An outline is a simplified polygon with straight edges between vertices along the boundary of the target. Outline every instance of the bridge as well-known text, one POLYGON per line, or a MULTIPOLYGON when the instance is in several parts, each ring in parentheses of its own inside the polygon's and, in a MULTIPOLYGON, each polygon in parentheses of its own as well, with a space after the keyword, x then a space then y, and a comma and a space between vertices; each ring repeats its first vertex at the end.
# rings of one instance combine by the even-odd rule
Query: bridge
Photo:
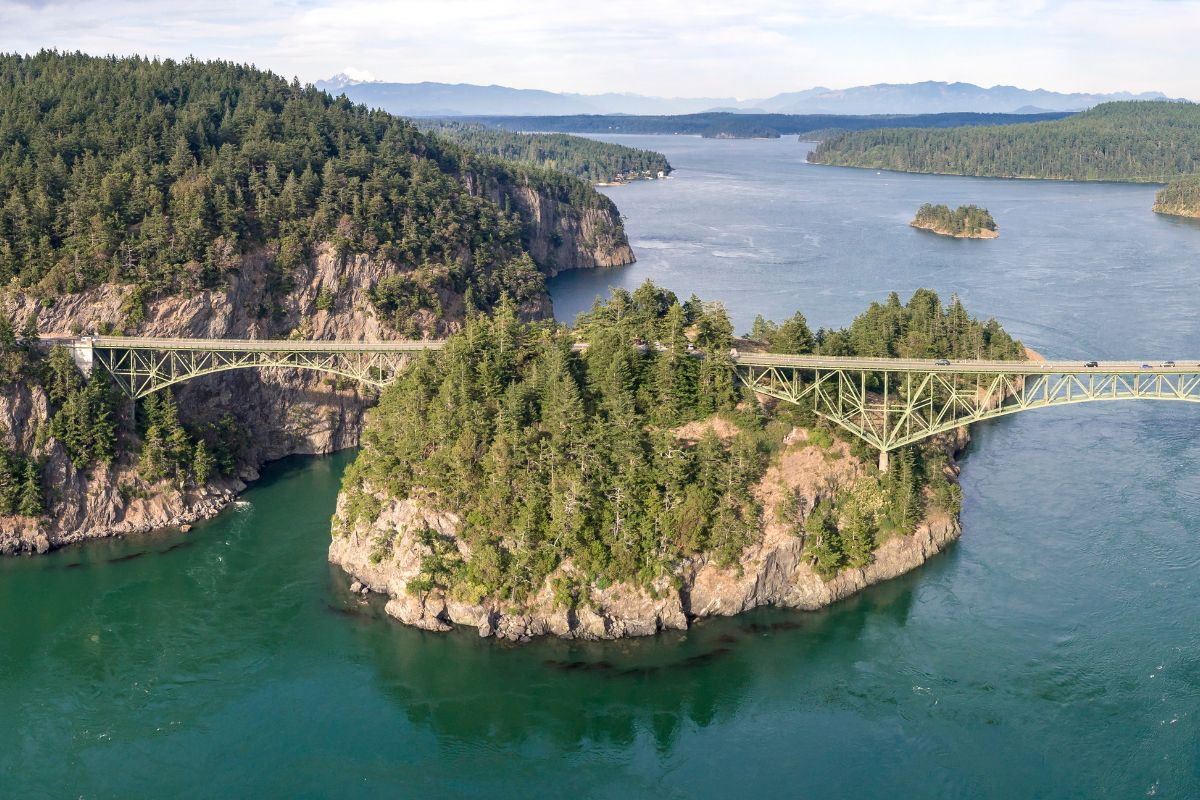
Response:
POLYGON ((389 385, 417 352, 441 349, 445 342, 403 340, 379 342, 207 339, 121 337, 81 337, 73 339, 47 339, 48 344, 62 344, 72 350, 76 364, 88 374, 98 364, 130 398, 137 399, 177 383, 204 375, 244 368, 288 368, 320 371, 378 387, 389 385))
MULTIPOLYGON (((1200 402, 1200 362, 1120 361, 1091 366, 1085 362, 883 359, 737 352, 730 353, 738 380, 755 393, 789 403, 808 405, 818 414, 880 451, 880 468, 886 470, 890 451, 971 423, 1038 408, 1109 400, 1164 400, 1200 402)), ((444 340, 370 342, 104 337, 49 339, 72 349, 77 364, 88 373, 98 364, 132 398, 139 398, 182 381, 208 374, 243 368, 295 368, 325 372, 377 387, 389 385, 418 352, 443 348, 444 340)))
POLYGON ((886 469, 889 451, 968 424, 1038 408, 1111 400, 1164 400, 1200 402, 1200 363, 1149 360, 1108 362, 1091 367, 1089 362, 881 359, 740 353, 733 356, 740 381, 756 393, 794 404, 809 403, 815 412, 879 450, 881 469, 886 469))

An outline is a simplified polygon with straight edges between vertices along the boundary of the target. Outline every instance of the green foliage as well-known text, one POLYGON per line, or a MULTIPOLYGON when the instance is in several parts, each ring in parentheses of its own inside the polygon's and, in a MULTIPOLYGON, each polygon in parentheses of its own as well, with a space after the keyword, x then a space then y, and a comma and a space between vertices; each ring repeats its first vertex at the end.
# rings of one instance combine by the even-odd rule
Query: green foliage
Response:
POLYGON ((956 236, 979 236, 984 232, 994 232, 998 228, 988 210, 974 205, 965 205, 953 210, 943 204, 935 205, 927 203, 920 207, 912 223, 916 227, 928 228, 940 233, 956 236))
POLYGON ((29 516, 40 516, 44 510, 43 495, 38 467, 33 459, 12 451, 0 440, 0 516, 15 514, 21 514, 29 516))
POLYGON ((833 330, 821 329, 816 335, 817 351, 824 355, 841 356, 916 358, 951 358, 1005 360, 1020 360, 1025 358, 1023 345, 1015 340, 993 319, 983 322, 969 315, 959 299, 954 297, 949 306, 944 308, 937 294, 929 289, 918 289, 906 305, 902 305, 897 295, 892 292, 884 303, 875 302, 862 314, 856 317, 848 329, 833 330))
MULTIPOLYGON (((135 285, 122 308, 128 329, 141 324, 146 302, 158 295, 223 287, 246 253, 265 254, 268 286, 287 287, 293 273, 325 241, 342 257, 367 252, 407 270, 435 265, 459 293, 471 289, 478 304, 491 305, 505 290, 518 299, 540 289, 540 274, 528 259, 520 193, 532 186, 566 217, 596 207, 615 222, 618 218, 611 202, 582 181, 553 171, 480 157, 400 119, 247 66, 218 62, 107 58, 44 51, 34 56, 0 55, 0 280, 49 296, 112 281, 135 285)), ((626 241, 618 221, 604 234, 609 244, 626 241)))
POLYGON ((1200 104, 1141 101, 1104 103, 1086 112, 1055 121, 1021 125, 963 127, 943 129, 889 128, 843 133, 824 140, 808 157, 814 163, 929 173, 1003 177, 1023 177, 1082 180, 1161 181, 1200 171, 1200 104))
POLYGON ((180 421, 174 396, 169 389, 146 397, 141 408, 142 437, 138 464, 140 477, 147 482, 169 480, 181 489, 189 483, 199 486, 218 474, 229 474, 235 467, 234 444, 242 434, 229 414, 216 425, 206 425, 189 432, 180 421), (209 443, 210 438, 216 442, 215 447, 209 443))
POLYGON ((660 171, 669 174, 672 168, 663 154, 566 134, 520 133, 468 122, 429 119, 414 121, 417 126, 452 141, 462 147, 484 156, 523 163, 567 174, 592 184, 655 177, 660 171))
POLYGON ((1184 216, 1200 217, 1200 175, 1191 175, 1172 182, 1157 194, 1153 210, 1160 213, 1184 216))
POLYGON ((17 495, 16 512, 22 516, 33 517, 41 516, 44 511, 44 506, 39 471, 32 460, 25 460, 19 491, 17 495))
POLYGON ((760 315, 756 316, 749 338, 766 343, 770 352, 801 355, 812 353, 816 344, 816 340, 803 314, 798 311, 781 325, 766 320, 760 315))
POLYGON ((83 469, 95 463, 110 464, 116 455, 116 435, 117 400, 104 375, 97 373, 87 380, 77 369, 69 351, 63 347, 53 347, 43 370, 43 383, 54 411, 50 419, 48 432, 65 446, 76 469, 83 469))
POLYGON ((736 398, 728 355, 729 322, 720 306, 707 306, 692 321, 672 294, 647 285, 632 295, 620 291, 585 315, 587 352, 572 351, 572 338, 547 323, 521 324, 510 301, 503 301, 493 316, 476 315, 441 351, 422 355, 383 396, 364 435, 364 451, 346 474, 347 517, 379 511, 369 492, 382 491, 397 499, 418 495, 460 516, 471 557, 453 569, 430 566, 424 588, 445 583, 462 598, 499 597, 520 602, 568 558, 590 586, 626 581, 647 585, 669 572, 679 557, 704 552, 729 565, 757 532, 759 509, 749 490, 765 468, 762 446, 752 429, 725 443, 710 431, 698 443, 679 440, 670 428, 716 411, 732 412, 736 398), (697 343, 725 349, 724 357, 697 361, 683 331, 688 323, 697 330, 697 343))
POLYGON ((1013 114, 962 112, 904 115, 864 115, 702 112, 682 115, 602 115, 592 114, 548 116, 476 116, 473 121, 514 131, 528 130, 602 134, 687 134, 711 137, 730 136, 772 136, 801 134, 810 141, 833 130, 859 130, 881 128, 940 128, 971 125, 1001 125, 1024 124, 1066 117, 1068 112, 1052 112, 1041 114, 1013 114))
MULTIPOLYGON (((702 553, 729 567, 760 532, 761 513, 753 489, 794 423, 810 426, 812 443, 829 449, 834 440, 805 410, 781 407, 769 415, 754 404, 740 404, 729 353, 733 328, 723 307, 691 298, 682 305, 674 294, 647 282, 633 292, 617 290, 582 315, 574 332, 543 323, 520 323, 513 303, 504 297, 493 315, 474 314, 443 350, 424 353, 384 393, 363 435, 363 451, 344 476, 345 505, 337 533, 379 516, 382 497, 411 500, 458 516, 463 549, 432 532, 420 533, 427 555, 410 591, 421 593, 440 588, 469 603, 489 597, 520 604, 550 580, 556 604, 586 603, 588 590, 625 582, 650 588, 661 578, 673 579, 680 559, 702 553), (722 439, 708 421, 715 413, 738 430, 722 439), (555 574, 568 561, 573 570, 555 574)), ((888 474, 867 473, 852 488, 807 510, 793 497, 776 511, 803 536, 806 555, 819 575, 829 580, 841 569, 867 566, 879 544, 898 532, 910 533, 925 515, 929 485, 947 484, 945 454, 911 447, 898 453, 888 474)), ((951 355, 977 345, 995 357, 1017 357, 1021 349, 996 323, 973 320, 956 300, 944 311, 935 293, 921 289, 905 307, 894 296, 860 316, 846 331, 812 333, 799 313, 780 326, 759 319, 754 327, 765 339, 803 351, 822 347, 835 335, 849 352, 951 355)), ((382 559, 390 553, 391 539, 373 550, 382 559)))

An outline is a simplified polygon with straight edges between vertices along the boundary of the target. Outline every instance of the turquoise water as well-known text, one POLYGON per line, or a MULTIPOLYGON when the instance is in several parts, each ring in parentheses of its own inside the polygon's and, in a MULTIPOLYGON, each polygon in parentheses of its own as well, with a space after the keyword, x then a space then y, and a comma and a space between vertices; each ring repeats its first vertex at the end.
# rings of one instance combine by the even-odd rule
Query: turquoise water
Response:
MULTIPOLYGON (((514 647, 462 632, 438 636, 404 628, 347 592, 348 579, 325 562, 329 519, 347 455, 275 463, 237 507, 191 531, 95 543, 36 558, 0 560, 0 797, 614 797, 1191 797, 1200 795, 1200 510, 1200 445, 1194 406, 1126 403, 1037 411, 979 427, 964 463, 964 538, 922 569, 822 612, 761 611, 649 639, 589 644, 549 641, 514 647)), ((999 318, 1047 356, 1200 355, 1197 308, 1200 228, 1151 216, 1152 187, 1029 183, 892 175, 806 166, 796 142, 729 142, 653 137, 632 142, 665 151, 679 171, 672 181, 613 188, 641 261, 622 270, 562 275, 551 286, 560 315, 571 315, 608 284, 635 285, 649 275, 681 292, 725 298, 742 328, 758 309, 779 318, 800 305, 816 324, 842 324, 870 298, 926 284, 999 318), (1004 232, 994 242, 955 242, 911 231, 904 223, 925 200, 987 204, 1004 232)))

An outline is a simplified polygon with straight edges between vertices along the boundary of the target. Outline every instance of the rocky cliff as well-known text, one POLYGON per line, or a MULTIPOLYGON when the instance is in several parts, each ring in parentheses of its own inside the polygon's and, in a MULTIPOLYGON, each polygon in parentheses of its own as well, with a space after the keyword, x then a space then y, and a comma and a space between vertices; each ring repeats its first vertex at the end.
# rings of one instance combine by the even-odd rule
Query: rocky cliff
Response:
MULTIPOLYGON (((319 373, 245 370, 207 376, 174 386, 182 419, 190 423, 213 422, 231 413, 245 434, 238 456, 238 474, 196 490, 182 491, 164 483, 148 485, 136 476, 136 442, 126 441, 126 452, 114 465, 85 472, 75 471, 60 444, 37 435, 51 416, 45 393, 36 385, 12 384, 0 388, 0 421, 10 447, 40 461, 48 510, 45 518, 0 517, 0 553, 39 551, 84 539, 149 530, 210 516, 231 500, 263 463, 292 454, 321 454, 357 445, 364 411, 375 399, 375 391, 319 373)), ((255 252, 239 257, 227 272, 227 288, 160 297, 139 303, 132 286, 112 283, 48 299, 12 289, 3 295, 3 306, 18 328, 33 314, 43 336, 118 329, 136 335, 220 338, 285 338, 371 340, 403 338, 372 301, 372 291, 386 278, 413 273, 404 266, 366 255, 339 257, 328 243, 286 279, 291 288, 282 289, 269 252, 255 252)), ((495 185, 467 187, 512 204, 524 225, 524 244, 542 274, 551 276, 562 270, 624 264, 634 260, 614 206, 601 196, 599 204, 570 205, 552 191, 495 185)), ((450 288, 437 289, 437 314, 427 307, 416 311, 417 327, 424 336, 441 337, 459 328, 465 316, 464 296, 450 288)), ((534 319, 551 316, 549 297, 543 291, 523 304, 522 317, 534 319)))
MULTIPOLYGON (((895 535, 881 542, 870 565, 841 571, 829 581, 821 580, 805 555, 803 538, 777 515, 781 497, 798 497, 801 509, 813 509, 820 500, 828 500, 866 475, 869 466, 852 455, 847 444, 838 441, 827 447, 817 444, 799 427, 788 436, 785 447, 754 489, 763 509, 759 541, 744 549, 734 567, 724 567, 704 555, 679 562, 672 581, 659 581, 653 592, 623 584, 591 590, 587 601, 574 608, 555 603, 552 580, 573 570, 569 562, 559 566, 532 600, 518 609, 495 601, 464 602, 437 589, 424 593, 409 592, 408 583, 417 577, 429 549, 418 533, 429 528, 452 541, 464 558, 470 554, 456 535, 461 521, 413 499, 394 501, 379 493, 382 509, 372 523, 357 525, 334 535, 328 557, 353 577, 355 589, 387 594, 387 612, 402 622, 429 630, 445 631, 456 625, 475 627, 481 635, 520 640, 546 634, 583 639, 609 639, 686 628, 694 618, 736 614, 765 604, 807 610, 823 607, 869 586, 916 568, 960 536, 957 516, 931 509, 909 535, 895 535)), ((942 440, 949 453, 960 451, 967 442, 966 430, 942 440)), ((954 482, 957 471, 953 461, 943 479, 954 482)), ((343 522, 344 496, 334 523, 343 522)))

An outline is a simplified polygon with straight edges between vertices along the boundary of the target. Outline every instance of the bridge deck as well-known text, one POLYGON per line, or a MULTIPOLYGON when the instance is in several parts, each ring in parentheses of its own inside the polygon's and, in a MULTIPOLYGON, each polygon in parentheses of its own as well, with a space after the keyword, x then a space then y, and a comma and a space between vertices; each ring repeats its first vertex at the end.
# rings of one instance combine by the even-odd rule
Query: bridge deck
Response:
POLYGON ((1105 361, 1094 367, 1087 367, 1082 361, 1017 361, 951 360, 949 364, 938 364, 936 360, 913 359, 803 356, 757 353, 739 353, 732 358, 738 365, 811 369, 840 369, 903 372, 931 372, 965 374, 1020 374, 1024 375, 1099 374, 1200 374, 1200 360, 1175 361, 1175 366, 1162 366, 1164 360, 1105 361))
MULTIPOLYGON (((376 342, 301 340, 226 339, 165 338, 147 337, 94 337, 90 340, 93 347, 110 349, 115 348, 151 350, 227 351, 250 352, 399 352, 442 349, 445 344, 445 340, 399 340, 376 342)), ((80 339, 79 343, 86 343, 87 339, 80 339)))

